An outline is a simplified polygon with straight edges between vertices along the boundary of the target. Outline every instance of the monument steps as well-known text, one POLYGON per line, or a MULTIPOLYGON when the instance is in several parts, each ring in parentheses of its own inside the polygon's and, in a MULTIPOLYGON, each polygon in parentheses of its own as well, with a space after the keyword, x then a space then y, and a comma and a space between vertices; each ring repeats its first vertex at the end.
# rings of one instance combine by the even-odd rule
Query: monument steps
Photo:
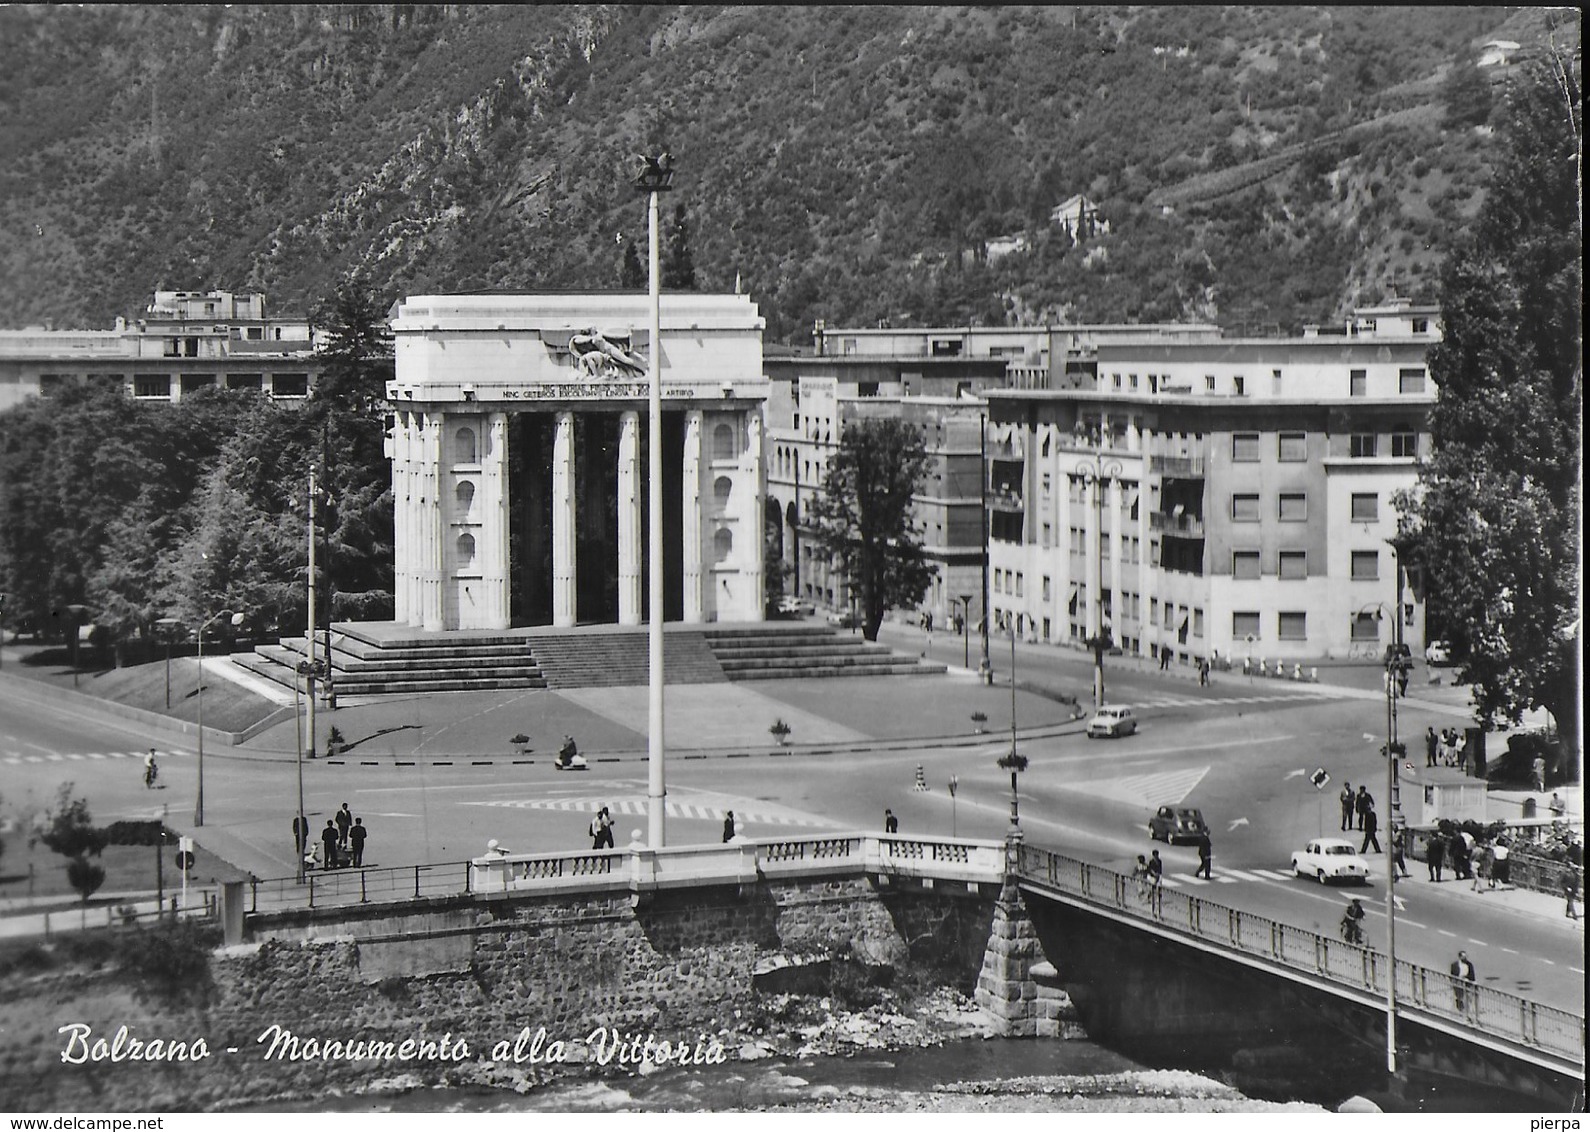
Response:
POLYGON ((705 636, 729 680, 808 678, 829 678, 851 676, 939 674, 946 671, 945 666, 923 664, 856 635, 826 625, 777 623, 706 629, 705 636))
MULTIPOLYGON (((560 632, 531 635, 530 646, 549 688, 611 687, 649 684, 649 631, 641 629, 625 631, 560 632)), ((662 636, 665 684, 724 683, 726 675, 700 633, 669 628, 662 636)))
MULTIPOLYGON (((422 647, 382 649, 379 644, 353 638, 358 652, 348 651, 349 635, 334 627, 331 660, 335 688, 340 695, 370 695, 463 690, 486 690, 546 687, 546 682, 522 636, 505 644, 472 644, 439 639, 422 647)), ((235 659, 247 670, 291 688, 297 665, 309 656, 305 637, 288 637, 273 645, 259 645, 252 656, 240 655, 235 659)))

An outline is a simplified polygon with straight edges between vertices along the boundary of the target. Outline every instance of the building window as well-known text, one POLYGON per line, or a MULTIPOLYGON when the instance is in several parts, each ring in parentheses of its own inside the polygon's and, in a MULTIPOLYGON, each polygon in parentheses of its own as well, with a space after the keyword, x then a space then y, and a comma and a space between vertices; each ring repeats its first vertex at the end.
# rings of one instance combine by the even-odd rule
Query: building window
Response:
POLYGON ((1041 532, 1041 546, 1046 549, 1051 547, 1052 543, 1052 524, 1046 520, 1042 525, 1041 532))
POLYGON ((191 393, 207 387, 214 387, 216 380, 215 374, 201 374, 185 373, 180 376, 180 387, 183 394, 191 393))
POLYGON ((1214 375, 1205 375, 1205 386, 1207 392, 1214 392, 1216 388, 1216 379, 1214 375))
POLYGON ((1233 521, 1244 522, 1258 522, 1260 518, 1259 494, 1233 494, 1231 505, 1231 516, 1233 521))
POLYGON ((1288 641, 1306 640, 1307 636, 1306 620, 1307 614, 1301 611, 1291 612, 1278 612, 1278 635, 1281 640, 1288 641))
POLYGON ((1197 638, 1204 638, 1204 612, 1202 608, 1195 608, 1193 611, 1193 635, 1197 638))
POLYGON ((729 502, 732 489, 732 482, 730 478, 725 476, 719 476, 714 481, 714 498, 716 505, 720 508, 726 507, 729 502))
POLYGON ((455 441, 454 462, 461 464, 475 464, 478 460, 478 454, 476 448, 476 437, 474 431, 469 428, 459 428, 455 435, 455 441))
POLYGON ((1301 580, 1307 578, 1307 551, 1295 550, 1283 550, 1279 552, 1278 569, 1278 576, 1284 580, 1301 580))
POLYGON ((1261 576, 1261 556, 1259 551, 1232 551, 1232 570, 1233 578, 1237 580, 1258 580, 1261 576))
POLYGON ((736 458, 737 452, 733 427, 726 423, 719 423, 714 427, 712 444, 714 460, 730 460, 736 458))
POLYGON ((713 539, 715 562, 722 563, 726 561, 732 553, 733 547, 733 537, 732 532, 724 528, 720 528, 715 533, 713 539))
POLYGON ((259 341, 263 340, 263 328, 259 327, 248 327, 246 330, 246 339, 252 341, 259 341))
POLYGON ((138 398, 148 398, 169 399, 171 392, 171 377, 166 374, 139 374, 134 377, 134 395, 138 398))
POLYGON ((1249 641, 1258 640, 1261 635, 1260 614, 1256 611, 1233 611, 1232 618, 1232 631, 1234 640, 1241 641, 1249 641))
POLYGON ((1023 596, 1023 588, 1024 576, 1022 572, 1016 572, 1015 577, 1015 596, 1019 598, 1023 596))
POLYGON ((1379 580, 1379 552, 1375 550, 1360 551, 1356 550, 1351 553, 1351 576, 1353 580, 1379 580))
POLYGON ((1354 493, 1351 498, 1351 522, 1378 522, 1378 493, 1354 493))
POLYGON ((474 483, 468 480, 462 480, 456 485, 455 494, 459 514, 467 515, 471 510, 476 491, 474 483))
POLYGON ((1412 320, 1412 328, 1414 333, 1419 334, 1424 334, 1429 332, 1429 320, 1426 318, 1416 318, 1412 320))
POLYGON ((227 373, 226 378, 226 387, 230 390, 250 390, 259 391, 263 386, 263 375, 258 373, 227 373))
POLYGON ((1351 397, 1367 397, 1367 371, 1363 369, 1350 369, 1349 376, 1351 397))
POLYGON ((1307 456, 1306 434, 1301 432, 1283 432, 1278 435, 1278 460, 1286 462, 1298 462, 1306 460, 1307 456))
POLYGON ((1418 458, 1418 440, 1417 433, 1409 431, 1396 431, 1391 434, 1391 453, 1394 458, 1418 458))
POLYGON ((1354 616, 1351 627, 1351 637, 1353 641, 1358 642, 1368 641, 1377 643, 1379 639, 1379 617, 1373 612, 1366 612, 1360 611, 1354 616))
POLYGON ((1350 454, 1352 458, 1374 458, 1377 454, 1377 435, 1372 433, 1353 433, 1350 438, 1350 454))
POLYGON ((1233 376, 1233 391, 1236 396, 1245 396, 1245 378, 1240 375, 1233 376))
POLYGON ((1424 369, 1419 367, 1399 369, 1399 393, 1405 395, 1422 394, 1425 390, 1426 373, 1424 369))
POLYGON ((273 374, 271 379, 272 383, 272 395, 276 397, 293 398, 300 398, 308 396, 308 375, 304 373, 294 374, 273 374))
POLYGON ((466 568, 473 564, 476 550, 476 544, 473 535, 465 533, 459 536, 456 543, 457 564, 460 569, 466 568))
POLYGON ((1278 502, 1278 520, 1289 522, 1301 522, 1306 521, 1307 517, 1306 495, 1301 493, 1281 493, 1278 502))
POLYGON ((1232 462, 1257 462, 1260 458, 1260 438, 1257 432, 1251 433, 1234 433, 1232 437, 1232 462))
POLYGON ((1042 578, 1042 601, 1046 603, 1052 600, 1052 581, 1050 576, 1044 575, 1042 578))

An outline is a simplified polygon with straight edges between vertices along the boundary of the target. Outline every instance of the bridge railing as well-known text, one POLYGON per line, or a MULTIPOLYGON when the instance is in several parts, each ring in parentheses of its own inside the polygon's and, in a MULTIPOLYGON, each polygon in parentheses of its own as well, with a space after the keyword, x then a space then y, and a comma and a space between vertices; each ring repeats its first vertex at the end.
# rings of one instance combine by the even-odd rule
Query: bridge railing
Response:
MULTIPOLYGON (((1119 872, 1035 847, 1022 846, 1017 867, 1022 877, 1177 932, 1384 998, 1388 976, 1388 957, 1369 948, 1203 899, 1184 892, 1141 884, 1119 872)), ((1472 1029, 1584 1063, 1586 1025, 1581 1015, 1474 983, 1462 982, 1443 972, 1398 959, 1395 972, 1398 1003, 1472 1029)))

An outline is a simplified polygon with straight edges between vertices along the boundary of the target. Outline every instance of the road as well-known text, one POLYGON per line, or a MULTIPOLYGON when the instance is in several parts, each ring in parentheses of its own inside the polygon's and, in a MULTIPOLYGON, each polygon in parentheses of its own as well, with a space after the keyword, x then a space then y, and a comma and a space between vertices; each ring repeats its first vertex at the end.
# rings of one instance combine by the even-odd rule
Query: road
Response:
MULTIPOLYGON (((1376 701, 1321 689, 1217 675, 1213 688, 1121 665, 1109 675, 1110 700, 1138 706, 1142 730, 1119 740, 1088 741, 1051 699, 1018 696, 1019 748, 1031 760, 1019 783, 1020 821, 1030 842, 1126 871, 1150 847, 1145 824, 1156 803, 1199 805, 1214 830, 1215 880, 1192 878, 1197 858, 1191 848, 1161 847, 1168 885, 1247 911, 1332 933, 1350 894, 1363 896, 1370 944, 1384 944, 1383 876, 1352 894, 1285 876, 1289 855, 1309 837, 1338 830, 1335 791, 1343 781, 1368 783, 1383 812, 1382 711, 1376 701), (1323 795, 1308 780, 1317 766, 1333 776, 1323 795)), ((668 726, 698 744, 675 752, 668 767, 669 843, 717 841, 728 809, 743 833, 761 837, 839 829, 882 829, 884 807, 892 808, 904 833, 1001 838, 1010 823, 1010 777, 994 763, 1009 747, 1009 691, 944 677, 917 680, 789 681, 668 692, 687 724, 668 726), (916 742, 944 701, 959 698, 988 707, 988 735, 916 742), (825 744, 820 752, 771 748, 762 719, 774 715, 796 721, 796 738, 825 744)), ((339 727, 371 738, 344 758, 303 765, 306 811, 318 827, 346 800, 372 832, 365 860, 375 866, 459 860, 479 853, 489 837, 520 853, 584 845, 587 823, 599 804, 613 808, 620 845, 645 829, 644 689, 600 693, 430 697, 339 711, 339 727), (520 719, 540 737, 575 732, 594 759, 586 773, 557 773, 544 753, 516 762, 498 734, 520 719)), ((139 729, 9 697, 0 680, 0 811, 20 817, 48 806, 60 781, 73 780, 100 821, 163 814, 178 824, 190 817, 198 776, 191 745, 161 744, 163 790, 142 789, 139 758, 150 744, 139 729)), ((1462 946, 1490 986, 1547 1001, 1583 1004, 1583 933, 1546 897, 1528 914, 1464 883, 1430 884, 1417 861, 1413 880, 1399 884, 1398 955, 1443 970, 1462 946)), ((206 751, 206 841, 219 853, 264 877, 293 873, 290 826, 298 771, 289 723, 251 749, 206 751)), ((1021 681, 1087 695, 1089 672, 1085 657, 1025 647, 1017 657, 1021 681)), ((1403 705, 1405 735, 1458 722, 1451 710, 1403 705)))

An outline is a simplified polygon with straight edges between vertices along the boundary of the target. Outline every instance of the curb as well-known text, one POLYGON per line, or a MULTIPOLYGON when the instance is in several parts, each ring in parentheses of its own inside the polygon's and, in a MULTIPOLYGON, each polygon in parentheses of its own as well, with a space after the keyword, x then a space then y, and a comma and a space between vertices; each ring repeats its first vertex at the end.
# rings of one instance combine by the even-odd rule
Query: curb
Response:
MULTIPOLYGON (((24 678, 12 677, 0 672, 0 680, 21 699, 37 704, 52 704, 58 706, 63 700, 78 711, 134 722, 157 731, 196 738, 199 728, 196 724, 75 690, 61 689, 24 678)), ((236 747, 264 729, 293 717, 291 708, 277 710, 265 720, 255 724, 244 732, 229 732, 206 726, 203 730, 206 741, 236 747)))

